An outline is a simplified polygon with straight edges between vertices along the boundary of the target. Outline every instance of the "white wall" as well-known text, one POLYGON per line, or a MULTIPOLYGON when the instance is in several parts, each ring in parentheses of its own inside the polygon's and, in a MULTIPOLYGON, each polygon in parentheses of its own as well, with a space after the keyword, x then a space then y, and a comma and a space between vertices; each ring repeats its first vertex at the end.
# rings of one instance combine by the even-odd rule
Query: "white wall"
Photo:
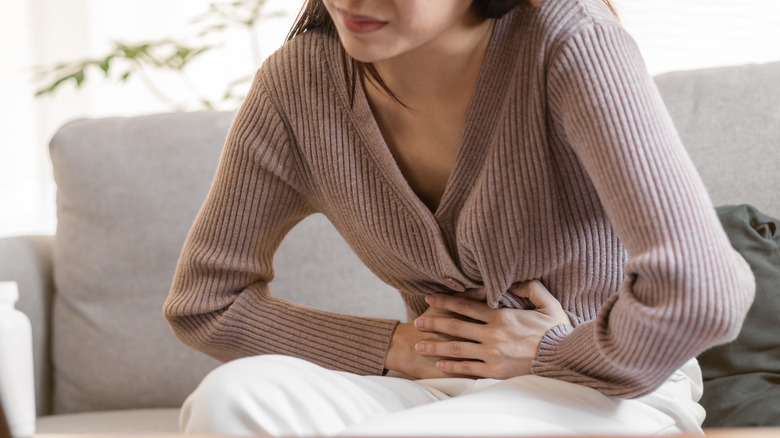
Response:
MULTIPOLYGON (((38 99, 32 99, 31 71, 33 66, 102 55, 112 40, 138 41, 177 35, 193 17, 205 11, 210 0, 0 0, 0 118, 5 122, 0 130, 0 236, 31 233, 52 233, 55 227, 54 190, 48 159, 47 141, 60 125, 73 118, 139 114, 169 111, 169 107, 155 98, 136 80, 125 86, 117 86, 100 78, 90 78, 88 87, 78 92, 67 86, 55 95, 38 99)), ((776 0, 613 0, 621 14, 623 23, 636 39, 645 56, 649 71, 654 74, 673 70, 780 60, 780 3, 776 0)), ((252 58, 247 35, 233 32, 224 47, 206 57, 194 67, 190 77, 206 94, 214 96, 222 92, 224 84, 242 75, 251 75, 257 65, 252 58)), ((281 44, 303 0, 269 0, 267 11, 283 10, 287 17, 263 22, 260 40, 263 58, 281 44)), ((156 77, 176 96, 186 98, 189 94, 176 78, 156 77)))
POLYGON ((780 3, 776 0, 613 0, 620 14, 624 25, 637 41, 647 62, 648 70, 653 74, 676 70, 686 70, 711 66, 734 65, 749 63, 762 63, 780 60, 780 3))

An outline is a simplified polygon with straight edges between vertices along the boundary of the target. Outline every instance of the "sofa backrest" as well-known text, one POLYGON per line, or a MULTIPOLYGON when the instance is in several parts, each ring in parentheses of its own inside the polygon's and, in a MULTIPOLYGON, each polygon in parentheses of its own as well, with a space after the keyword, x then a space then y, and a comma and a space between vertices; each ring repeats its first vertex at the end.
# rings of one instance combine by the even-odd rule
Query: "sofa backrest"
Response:
POLYGON ((673 119, 674 123, 704 182, 715 205, 750 203, 771 217, 780 217, 780 196, 777 191, 780 186, 780 62, 767 64, 717 68, 669 73, 657 76, 655 80, 673 119))
MULTIPOLYGON (((52 321, 53 413, 145 407, 178 407, 203 376, 218 363, 181 343, 172 334, 161 313, 182 244, 212 182, 232 113, 204 112, 74 121, 59 129, 50 146, 57 191, 58 224, 54 246, 55 296, 52 321)), ((358 260, 326 219, 318 214, 305 220, 286 238, 276 257, 277 278, 272 282, 273 294, 302 303, 336 311, 394 318, 405 316, 399 294, 372 275, 358 260), (368 307, 365 300, 348 298, 373 289, 379 305, 368 307)))
MULTIPOLYGON (((53 312, 52 352, 55 413, 108 409, 178 406, 217 362, 183 345, 173 335, 160 314, 183 241, 212 181, 232 113, 203 112, 75 121, 61 128, 51 142, 51 154, 57 187, 58 224, 54 255, 56 297, 53 312)), ((657 85, 716 205, 749 202, 774 217, 780 216, 780 202, 774 188, 780 186, 780 153, 780 63, 765 65, 674 73, 657 77, 657 85)), ((318 214, 301 222, 284 241, 275 258, 276 277, 270 286, 273 294, 329 310, 373 316, 405 319, 404 308, 396 292, 376 278, 360 263, 326 219, 318 214), (375 298, 368 307, 367 300, 353 298, 370 290, 375 298)))

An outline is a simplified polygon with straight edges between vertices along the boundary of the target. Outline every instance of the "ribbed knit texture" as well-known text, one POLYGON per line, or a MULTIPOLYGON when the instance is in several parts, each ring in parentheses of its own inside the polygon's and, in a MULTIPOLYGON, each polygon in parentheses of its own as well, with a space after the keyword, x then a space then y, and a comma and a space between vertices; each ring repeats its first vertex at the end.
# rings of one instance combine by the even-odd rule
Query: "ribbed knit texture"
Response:
POLYGON ((424 293, 451 292, 452 279, 467 287, 485 287, 491 307, 529 305, 504 293, 514 283, 538 278, 552 293, 571 317, 572 326, 556 326, 545 335, 532 370, 535 374, 585 385, 616 397, 636 397, 652 391, 687 360, 711 345, 736 337, 755 290, 750 268, 729 245, 703 186, 676 133, 634 43, 600 0, 549 0, 539 9, 521 6, 497 22, 463 132, 462 145, 439 208, 432 214, 407 184, 382 137, 351 63, 332 30, 311 31, 296 38, 274 54, 258 72, 251 92, 232 125, 214 185, 185 244, 165 313, 176 334, 184 341, 221 360, 266 353, 292 354, 330 368, 379 375, 396 321, 341 315, 289 303, 272 296, 272 256, 285 234, 301 219, 316 210, 325 213, 360 257, 380 278, 399 289, 413 316, 425 310, 424 293))

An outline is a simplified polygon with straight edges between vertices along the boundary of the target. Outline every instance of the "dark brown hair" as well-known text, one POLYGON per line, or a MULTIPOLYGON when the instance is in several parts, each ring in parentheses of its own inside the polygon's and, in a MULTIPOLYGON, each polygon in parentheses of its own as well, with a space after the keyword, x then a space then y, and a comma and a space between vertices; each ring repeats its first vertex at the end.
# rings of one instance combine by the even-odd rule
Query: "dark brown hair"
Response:
MULTIPOLYGON (((323 0, 308 0, 299 13, 297 18, 286 39, 286 42, 301 34, 310 30, 332 27, 333 22, 324 5, 323 0)), ((541 0, 473 0, 473 6, 482 18, 499 18, 523 3, 535 5, 541 0)), ((390 96, 400 104, 405 106, 390 89, 372 64, 355 61, 359 74, 374 82, 390 96)), ((610 0, 603 0, 615 16, 618 17, 617 12, 610 0)))

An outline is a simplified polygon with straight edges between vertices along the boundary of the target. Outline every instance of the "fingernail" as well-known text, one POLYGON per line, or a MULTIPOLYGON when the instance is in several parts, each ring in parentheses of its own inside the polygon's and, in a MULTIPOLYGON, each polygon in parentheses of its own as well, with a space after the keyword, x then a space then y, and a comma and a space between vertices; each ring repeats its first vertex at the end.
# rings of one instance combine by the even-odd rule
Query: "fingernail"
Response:
POLYGON ((425 344, 421 342, 420 342, 415 345, 415 349, 419 352, 425 352, 425 344))
POLYGON ((441 369, 444 369, 445 367, 444 361, 437 361, 436 364, 437 367, 441 369))
POLYGON ((429 295, 425 297, 425 300, 427 304, 432 305, 434 302, 434 297, 430 295, 429 295))
POLYGON ((420 317, 418 317, 414 322, 415 327, 419 329, 424 329, 425 325, 425 322, 424 318, 420 317))

